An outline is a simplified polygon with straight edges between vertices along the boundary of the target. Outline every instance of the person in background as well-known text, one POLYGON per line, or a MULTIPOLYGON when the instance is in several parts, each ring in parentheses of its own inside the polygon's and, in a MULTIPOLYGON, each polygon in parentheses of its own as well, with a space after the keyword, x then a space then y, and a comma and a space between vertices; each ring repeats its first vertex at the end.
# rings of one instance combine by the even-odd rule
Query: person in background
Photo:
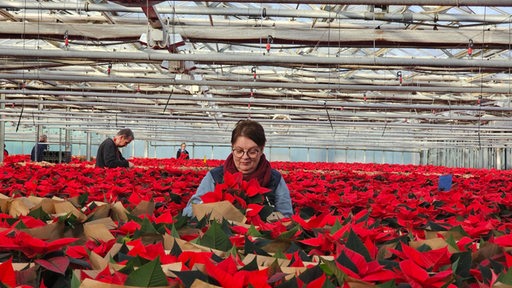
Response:
POLYGON ((31 152, 31 161, 39 162, 43 161, 43 156, 45 150, 46 152, 49 148, 49 144, 47 144, 47 135, 43 134, 39 136, 38 144, 37 142, 32 149, 31 152))
POLYGON ((4 158, 8 156, 9 154, 8 150, 6 148, 6 144, 4 144, 4 153, 3 151, 4 158))
POLYGON ((269 205, 274 207, 275 212, 282 214, 281 216, 290 217, 293 213, 292 203, 289 190, 280 172, 272 168, 270 163, 266 158, 263 152, 266 141, 265 133, 263 127, 258 122, 251 120, 240 120, 232 132, 231 140, 232 152, 225 161, 224 164, 209 171, 202 180, 195 193, 188 202, 182 214, 186 216, 192 216, 192 204, 197 204, 202 203, 201 196, 208 192, 214 191, 216 183, 223 183, 224 173, 228 172, 232 174, 237 172, 241 172, 245 181, 256 178, 262 187, 266 187, 271 190, 267 195, 266 199, 269 205))
POLYGON ((134 134, 131 129, 126 128, 118 131, 118 133, 112 138, 108 138, 103 141, 100 145, 97 152, 96 163, 96 167, 106 168, 127 167, 134 167, 133 163, 130 162, 124 158, 119 150, 119 148, 127 146, 130 142, 134 140, 134 134))
POLYGON ((186 149, 186 143, 182 142, 184 143, 181 143, 181 147, 177 152, 176 158, 179 159, 189 159, 189 153, 186 149))

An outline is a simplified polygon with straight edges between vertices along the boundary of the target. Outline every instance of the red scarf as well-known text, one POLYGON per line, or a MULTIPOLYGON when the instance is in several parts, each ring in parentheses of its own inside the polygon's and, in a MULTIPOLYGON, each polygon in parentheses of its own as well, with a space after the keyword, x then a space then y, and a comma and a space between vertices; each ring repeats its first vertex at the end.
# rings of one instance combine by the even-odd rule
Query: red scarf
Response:
MULTIPOLYGON (((248 174, 243 174, 243 180, 248 181, 251 179, 256 178, 261 186, 266 188, 269 183, 271 178, 271 167, 270 163, 266 158, 264 154, 261 157, 259 162, 256 168, 252 173, 248 174)), ((224 171, 227 171, 233 174, 239 172, 236 167, 233 158, 232 152, 225 161, 223 165, 224 167, 224 171)))

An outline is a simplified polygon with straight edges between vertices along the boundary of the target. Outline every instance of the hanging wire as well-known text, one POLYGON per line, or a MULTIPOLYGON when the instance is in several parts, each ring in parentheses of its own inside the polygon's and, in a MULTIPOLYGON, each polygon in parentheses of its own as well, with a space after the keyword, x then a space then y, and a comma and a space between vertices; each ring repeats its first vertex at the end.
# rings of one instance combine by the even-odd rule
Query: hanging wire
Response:
MULTIPOLYGON (((482 118, 481 111, 481 101, 483 93, 483 84, 482 67, 479 67, 480 85, 480 92, 478 104, 479 105, 478 114, 478 131, 477 129, 478 137, 478 144, 480 150, 482 148, 481 139, 481 127, 482 123, 481 116, 482 118)), ((482 47, 480 53, 482 61, 484 57, 485 37, 485 33, 486 13, 487 7, 484 7, 484 22, 483 20, 484 25, 482 25, 482 47)))
MULTIPOLYGON (((327 53, 327 57, 331 57, 331 46, 330 48, 331 42, 331 30, 332 18, 331 14, 332 10, 328 5, 329 9, 329 15, 328 22, 329 20, 328 27, 328 34, 327 53)), ((329 112, 326 103, 325 99, 324 102, 324 106, 327 116, 331 129, 334 132, 333 137, 335 136, 335 132, 329 112)), ((332 78, 332 69, 329 69, 328 77, 328 81, 330 87, 331 84, 332 78)), ((329 92, 333 89, 329 87, 329 92)))
POLYGON ((330 115, 327 108, 326 101, 324 101, 324 108, 325 108, 329 123, 332 130, 335 131, 331 120, 330 115))
POLYGON ((170 101, 173 91, 173 88, 170 93, 166 103, 164 107, 163 113, 165 113, 170 101))
MULTIPOLYGON (((21 110, 18 121, 16 128, 16 131, 17 133, 20 125, 24 110, 24 104, 23 102, 21 109, 21 110)), ((35 127, 35 122, 34 125, 35 127)))

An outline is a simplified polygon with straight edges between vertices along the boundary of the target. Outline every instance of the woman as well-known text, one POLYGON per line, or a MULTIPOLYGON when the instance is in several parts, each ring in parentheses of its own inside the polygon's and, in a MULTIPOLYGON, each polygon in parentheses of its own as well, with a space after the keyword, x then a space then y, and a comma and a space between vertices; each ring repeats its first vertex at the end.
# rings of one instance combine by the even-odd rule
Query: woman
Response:
POLYGON ((269 188, 271 191, 266 194, 267 204, 274 207, 275 211, 287 217, 291 216, 293 212, 289 190, 281 174, 276 170, 271 168, 270 162, 266 158, 263 151, 266 141, 265 133, 263 128, 258 122, 250 120, 242 120, 237 123, 231 135, 232 152, 225 161, 223 165, 215 168, 208 172, 202 180, 196 192, 189 201, 183 211, 183 215, 192 216, 192 204, 197 204, 202 203, 201 196, 214 190, 217 183, 223 183, 224 173, 228 172, 232 174, 237 172, 241 172, 245 181, 255 178, 258 180, 261 186, 269 188))

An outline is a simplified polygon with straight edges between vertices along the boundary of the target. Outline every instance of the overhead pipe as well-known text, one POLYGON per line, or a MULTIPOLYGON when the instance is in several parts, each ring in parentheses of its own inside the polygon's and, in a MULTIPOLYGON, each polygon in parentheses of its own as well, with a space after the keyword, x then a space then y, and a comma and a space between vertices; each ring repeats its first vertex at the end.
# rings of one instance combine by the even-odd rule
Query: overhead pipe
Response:
MULTIPOLYGON (((266 7, 265 10, 266 17, 308 18, 343 19, 350 19, 406 22, 410 23, 415 21, 450 22, 473 22, 492 23, 499 24, 508 23, 512 20, 504 15, 486 15, 464 14, 429 14, 408 12, 404 14, 399 13, 365 12, 339 11, 334 12, 330 11, 314 10, 286 9, 275 9, 266 7)), ((0 0, 0 8, 9 9, 40 10, 64 10, 94 12, 113 12, 144 13, 140 7, 128 7, 112 3, 106 3, 96 4, 85 0, 83 6, 78 6, 74 3, 60 2, 48 2, 43 5, 39 2, 20 2, 4 0, 0 0)), ((159 14, 188 15, 206 15, 231 16, 262 17, 262 9, 254 7, 241 8, 231 7, 182 6, 176 5, 157 5, 159 14)), ((481 1, 484 6, 495 6, 486 1, 481 1)), ((373 5, 369 1, 364 5, 373 5)), ((336 4, 344 5, 341 3, 337 2, 336 4)), ((416 5, 407 3, 406 5, 416 5)))
MULTIPOLYGON (((345 129, 358 129, 355 133, 360 133, 362 128, 368 129, 382 136, 382 129, 398 129, 403 133, 423 135, 431 135, 428 130, 437 131, 451 131, 452 134, 458 131, 466 131, 472 133, 476 133, 479 129, 482 137, 486 132, 499 133, 500 137, 504 135, 512 136, 512 132, 509 125, 495 126, 488 126, 475 124, 471 125, 462 125, 442 124, 420 123, 374 122, 334 121, 332 123, 339 133, 345 129)), ((330 124, 327 120, 323 121, 297 120, 286 120, 274 121, 270 119, 256 119, 263 125, 268 126, 267 130, 271 132, 275 130, 278 131, 281 129, 272 128, 272 125, 287 126, 290 133, 289 135, 295 135, 300 132, 310 136, 318 132, 324 132, 332 135, 330 124), (323 126, 323 130, 316 130, 312 132, 310 127, 315 127, 319 129, 323 126)), ((153 122, 146 122, 140 123, 129 118, 118 118, 118 123, 130 124, 134 127, 140 126, 145 127, 154 127, 161 131, 168 130, 173 131, 174 129, 169 123, 153 122)), ((78 125, 86 126, 90 124, 94 127, 99 123, 89 123, 83 120, 63 123, 63 121, 57 121, 53 122, 41 120, 36 120, 38 125, 48 125, 51 123, 65 127, 69 123, 77 122, 78 125)), ((225 129, 218 129, 212 123, 212 118, 204 119, 206 126, 201 128, 228 131, 225 129)), ((34 125, 33 119, 22 119, 20 123, 25 124, 34 125)), ((112 118, 102 121, 106 126, 111 125, 116 120, 112 118)), ((173 115, 172 119, 181 124, 182 117, 173 115)), ((233 120, 217 119, 220 121, 230 123, 237 122, 233 120)), ((7 122, 14 121, 15 117, 12 119, 2 119, 7 122)), ((238 120, 241 118, 229 118, 238 120)), ((195 123, 196 126, 201 123, 195 123)))
MULTIPOLYGON (((292 107, 303 107, 310 108, 315 107, 319 109, 325 109, 325 107, 335 109, 343 108, 344 109, 356 108, 373 109, 388 109, 392 110, 397 109, 401 110, 405 109, 418 110, 459 111, 506 112, 512 112, 512 107, 502 107, 479 105, 450 105, 428 104, 417 104, 399 103, 401 104, 385 103, 351 102, 343 102, 335 100, 317 100, 313 101, 299 100, 288 100, 270 101, 265 99, 253 98, 216 98, 200 96, 194 97, 176 96, 176 98, 172 97, 172 99, 196 102, 191 104, 197 104, 197 102, 213 102, 236 103, 242 105, 247 105, 247 103, 266 105, 282 105, 292 107)), ((117 106, 156 110, 161 110, 163 105, 155 106, 155 103, 145 104, 135 104, 123 102, 81 101, 67 100, 69 101, 55 100, 49 100, 19 99, 9 100, 0 100, 0 103, 11 104, 26 104, 38 105, 40 104, 60 106, 65 105, 85 105, 115 107, 117 106)), ((191 108, 177 107, 173 107, 173 109, 197 111, 197 107, 191 108)), ((204 111, 217 111, 206 107, 204 111)), ((66 95, 64 90, 61 95, 66 95)), ((37 92, 29 94, 39 94, 37 92)), ((236 111, 241 112, 238 108, 236 111)))
MULTIPOLYGON (((372 0, 370 1, 364 0, 299 0, 258 0, 257 3, 266 3, 297 4, 322 4, 345 5, 404 5, 411 6, 409 5, 442 6, 453 6, 457 7, 464 6, 496 6, 511 7, 512 3, 508 0, 487 0, 483 1, 479 0, 406 0, 372 0)), ((254 3, 254 0, 235 0, 229 2, 244 3, 254 3)), ((176 2, 191 2, 186 0, 176 0, 176 2)))
POLYGON ((408 67, 425 66, 430 67, 485 68, 508 69, 512 68, 512 61, 509 59, 491 60, 475 59, 442 59, 438 58, 430 59, 426 59, 407 57, 394 58, 378 57, 328 57, 268 55, 257 55, 245 53, 205 53, 201 54, 189 53, 184 54, 162 53, 152 51, 142 52, 111 52, 56 50, 26 49, 22 49, 0 48, 0 57, 13 57, 29 59, 36 59, 40 60, 45 58, 54 59, 67 59, 80 60, 111 61, 121 62, 125 60, 151 62, 160 63, 164 60, 173 61, 194 61, 198 63, 220 64, 235 63, 240 63, 248 65, 261 64, 307 64, 317 67, 321 66, 350 65, 385 66, 393 66, 408 67))
MULTIPOLYGON (((385 14, 374 15, 370 12, 346 12, 342 11, 343 14, 333 19, 349 19, 358 20, 360 16, 363 20, 372 21, 382 21, 382 17, 391 19, 384 21, 391 23, 390 26, 380 26, 386 28, 393 28, 392 19, 399 19, 401 15, 407 16, 402 21, 396 20, 399 23, 410 23, 411 16, 416 21, 424 21, 428 25, 433 25, 430 21, 436 22, 439 26, 440 21, 451 22, 471 22, 470 27, 474 23, 482 22, 483 25, 490 24, 505 24, 512 21, 508 15, 486 15, 464 14, 439 14, 439 18, 443 15, 442 20, 431 14, 399 14, 394 13, 389 16, 385 14), (347 13, 355 15, 344 15, 347 13)), ((256 24, 269 28, 274 26, 283 29, 287 28, 291 29, 298 28, 307 27, 311 28, 311 23, 306 22, 288 21, 286 17, 281 20, 273 18, 281 15, 268 16, 271 18, 259 19, 254 19, 254 16, 244 15, 252 18, 252 22, 245 19, 215 19, 216 27, 209 27, 213 29, 218 27, 235 25, 238 26, 252 27, 256 24)), ((186 31, 192 26, 210 26, 212 22, 207 18, 200 18, 183 17, 173 20, 168 18, 168 24, 173 26, 180 33, 192 33, 186 31)), ((61 19, 63 23, 71 22, 76 23, 108 23, 104 16, 98 16, 91 15, 85 19, 79 15, 58 15, 58 19, 61 19)), ((343 21, 333 27, 332 22, 316 22, 314 28, 320 28, 329 29, 337 31, 347 28, 360 28, 371 27, 373 22, 354 24, 343 21)), ((147 26, 147 19, 139 17, 130 17, 125 15, 123 16, 109 16, 116 25, 125 27, 129 25, 133 27, 138 27, 134 25, 142 25, 147 26)), ((43 15, 34 12, 24 14, 24 19, 29 22, 56 22, 56 15, 43 15)), ((320 19, 330 18, 324 15, 328 11, 314 10, 306 10, 307 14, 313 19, 317 16, 320 19)), ((304 10, 294 10, 289 12, 285 11, 285 14, 299 13, 304 10)), ((177 6, 187 9, 202 9, 203 7, 191 7, 177 6)), ((244 14, 254 14, 252 9, 241 9, 241 11, 250 11, 244 14)), ((227 12, 235 14, 231 9, 238 11, 239 8, 225 8, 230 10, 227 12)), ((192 15, 187 13, 180 13, 183 15, 192 15)), ((196 15, 202 15, 201 10, 196 15)), ((306 15, 300 17, 307 18, 306 15)), ((499 41, 499 39, 494 39, 494 41, 499 41)), ((383 31, 384 35, 386 30, 383 31)))
POLYGON ((414 83, 414 86, 398 85, 355 85, 331 83, 325 84, 308 83, 276 82, 246 81, 191 80, 164 78, 151 78, 104 76, 89 76, 63 75, 31 73, 0 73, 0 79, 11 80, 65 81, 82 82, 117 83, 140 83, 158 85, 188 85, 211 86, 239 87, 246 88, 266 88, 303 89, 333 91, 337 90, 348 91, 384 91, 407 92, 413 93, 420 92, 454 93, 507 94, 511 93, 511 89, 507 87, 446 87, 418 86, 418 83, 414 83))
MULTIPOLYGON (((445 122, 450 122, 459 121, 463 122, 476 121, 511 122, 510 117, 504 116, 503 117, 491 115, 486 115, 482 117, 476 116, 467 116, 455 114, 450 116, 444 116, 428 114, 421 114, 410 112, 407 114, 385 112, 347 111, 333 110, 329 112, 331 116, 335 118, 352 119, 359 122, 368 121, 379 121, 384 122, 388 119, 397 119, 394 121, 412 121, 416 119, 445 122)), ((303 118, 314 117, 318 120, 318 117, 325 117, 325 110, 319 110, 317 111, 291 110, 254 109, 253 113, 255 114, 272 116, 278 114, 285 114, 295 118, 299 117, 303 118)), ((49 118, 74 119, 78 117, 82 117, 86 120, 95 119, 103 119, 112 115, 112 112, 99 112, 81 113, 73 112, 72 114, 63 116, 54 109, 50 112, 46 111, 39 113, 31 112, 30 116, 39 115, 49 118)), ((126 119, 151 121, 164 120, 170 119, 162 114, 139 114, 131 111, 126 119)), ((211 112, 211 109, 181 108, 174 108, 175 114, 182 112, 211 112)), ((214 110, 223 113, 234 113, 240 110, 239 114, 245 114, 246 110, 221 108, 214 110)), ((0 115, 4 115, 12 117, 19 117, 19 111, 10 109, 11 112, 0 112, 0 115)), ((117 105, 122 107, 122 102, 117 105)))
MULTIPOLYGON (((372 127, 382 125, 390 126, 395 125, 399 125, 413 129, 417 125, 421 125, 418 127, 428 128, 430 124, 420 123, 422 124, 410 123, 385 122, 387 121, 375 122, 360 121, 356 122, 347 122, 353 124, 347 124, 352 126, 363 125, 369 125, 372 127)), ((239 109, 220 108, 216 109, 194 108, 187 108, 181 107, 176 111, 202 112, 202 113, 219 111, 228 114, 244 114, 244 112, 239 109)), ((75 105, 89 105, 96 104, 98 107, 100 103, 107 107, 126 106, 134 108, 146 109, 147 111, 150 105, 144 105, 117 103, 76 102, 75 105)), ((270 121, 275 124, 277 123, 285 125, 288 123, 294 125, 300 123, 304 125, 313 121, 310 120, 296 120, 292 121, 286 120, 282 120, 276 121, 270 121)), ((511 126, 494 126, 478 125, 479 129, 509 129, 511 126)), ((16 100, 15 103, 24 103, 26 104, 31 102, 40 103, 45 103, 46 105, 50 105, 49 101, 38 101, 16 100)), ((261 114, 273 114, 272 112, 268 112, 268 108, 261 111, 255 110, 252 114, 257 114, 261 112, 261 114)), ((336 113, 342 113, 339 111, 332 111, 333 116, 349 118, 350 114, 346 115, 339 115, 336 113)), ((174 117, 181 118, 180 114, 176 115, 164 117, 163 119, 171 119, 168 117, 174 117)), ((463 125, 464 128, 470 127, 474 128, 478 126, 463 125)), ((453 124, 447 124, 451 129, 455 129, 453 124)), ((45 111, 45 116, 48 116, 52 112, 45 111)), ((488 119, 484 118, 481 120, 492 121, 492 117, 488 119)), ((358 117, 358 114, 352 114, 352 117, 358 117)), ((436 124, 431 127, 439 127, 439 124, 436 124)), ((340 123, 340 121, 336 121, 335 123, 340 123)), ((61 105, 64 103, 60 100, 61 105)), ((112 115, 111 111, 108 115, 112 115)), ((207 121, 211 121, 210 117, 207 121)), ((457 125, 456 129, 460 129, 457 125)), ((120 115, 124 113, 117 113, 120 115)), ((450 120, 446 118, 443 120, 450 120)), ((13 101, 9 101, 11 104, 13 101)), ((54 102, 58 104, 58 101, 54 102)), ((127 119, 131 119, 128 116, 127 119)), ((262 121, 266 121, 263 118, 262 121)))
MULTIPOLYGON (((402 103, 398 104, 386 103, 350 102, 344 102, 336 100, 287 100, 283 99, 275 100, 258 98, 236 97, 238 98, 224 97, 215 97, 172 95, 172 101, 189 101, 194 103, 203 102, 233 103, 241 105, 247 105, 247 103, 263 105, 295 107, 315 107, 319 109, 329 108, 336 109, 343 107, 343 109, 352 108, 379 109, 399 109, 422 110, 464 111, 501 112, 512 112, 512 107, 500 107, 481 105, 451 105, 429 104, 416 104, 402 103)), ((99 97, 104 98, 126 99, 130 98, 150 100, 165 100, 170 96, 166 94, 119 93, 67 91, 54 90, 0 89, 0 94, 40 95, 57 96, 99 97)), ((127 105, 126 103, 110 102, 102 102, 80 101, 68 100, 66 103, 61 100, 33 100, 21 99, 9 100, 0 100, 0 103, 11 104, 29 103, 38 104, 61 105, 65 103, 71 105, 90 105, 105 106, 112 105, 116 106, 121 105, 127 105)), ((154 106, 155 102, 150 104, 142 104, 142 108, 161 109, 161 106, 154 106)))
MULTIPOLYGON (((501 117, 495 116, 486 117, 470 116, 460 116, 456 115, 450 116, 441 116, 429 114, 422 114, 414 113, 404 114, 385 112, 384 113, 359 111, 356 114, 352 111, 340 111, 334 110, 330 113, 337 118, 350 119, 360 118, 363 119, 372 118, 379 119, 379 118, 407 120, 416 119, 447 121, 469 121, 482 120, 496 122, 502 121, 511 122, 510 117, 505 116, 501 117)), ((76 111, 70 112, 52 109, 52 111, 31 111, 31 115, 43 114, 47 118, 70 119, 82 118, 87 121, 92 120, 105 119, 112 116, 112 112, 106 112, 98 111, 90 112, 76 111)), ((196 124, 204 120, 204 117, 191 117, 179 115, 153 114, 141 114, 134 112, 130 112, 128 116, 124 116, 131 121, 136 121, 140 120, 149 121, 153 121, 172 120, 174 116, 186 121, 190 120, 190 123, 196 124)), ((325 111, 285 111, 264 109, 266 110, 257 110, 257 114, 282 114, 293 115, 295 114, 313 116, 325 116, 325 111)), ((14 109, 10 109, 2 112, 0 114, 11 117, 18 117, 20 112, 14 109)), ((118 119, 125 118, 121 115, 115 115, 118 119)), ((240 114, 245 114, 242 109, 240 114)), ((211 122, 210 117, 206 121, 211 122)), ((277 123, 280 120, 272 120, 277 123)), ((317 125, 314 121, 312 125, 317 125)))
MULTIPOLYGON (((417 0, 326 0, 258 0, 257 3, 280 4, 316 4, 320 5, 324 4, 345 5, 402 5, 409 6, 413 5, 436 6, 448 6, 457 7, 466 6, 489 7, 493 6, 502 7, 512 7, 512 3, 508 0, 417 0)), ((47 9, 64 10, 110 12, 141 12, 139 8, 146 5, 146 1, 140 1, 140 7, 134 7, 131 2, 131 7, 121 5, 110 2, 104 3, 92 3, 89 1, 83 1, 84 4, 67 2, 59 3, 48 2, 43 5, 37 1, 29 2, 23 2, 2 0, 0 3, 0 8, 33 9, 40 9, 43 7, 47 9)), ((235 0, 229 2, 242 3, 255 3, 255 0, 235 0)), ((190 0, 175 0, 171 2, 190 2, 190 0)))

